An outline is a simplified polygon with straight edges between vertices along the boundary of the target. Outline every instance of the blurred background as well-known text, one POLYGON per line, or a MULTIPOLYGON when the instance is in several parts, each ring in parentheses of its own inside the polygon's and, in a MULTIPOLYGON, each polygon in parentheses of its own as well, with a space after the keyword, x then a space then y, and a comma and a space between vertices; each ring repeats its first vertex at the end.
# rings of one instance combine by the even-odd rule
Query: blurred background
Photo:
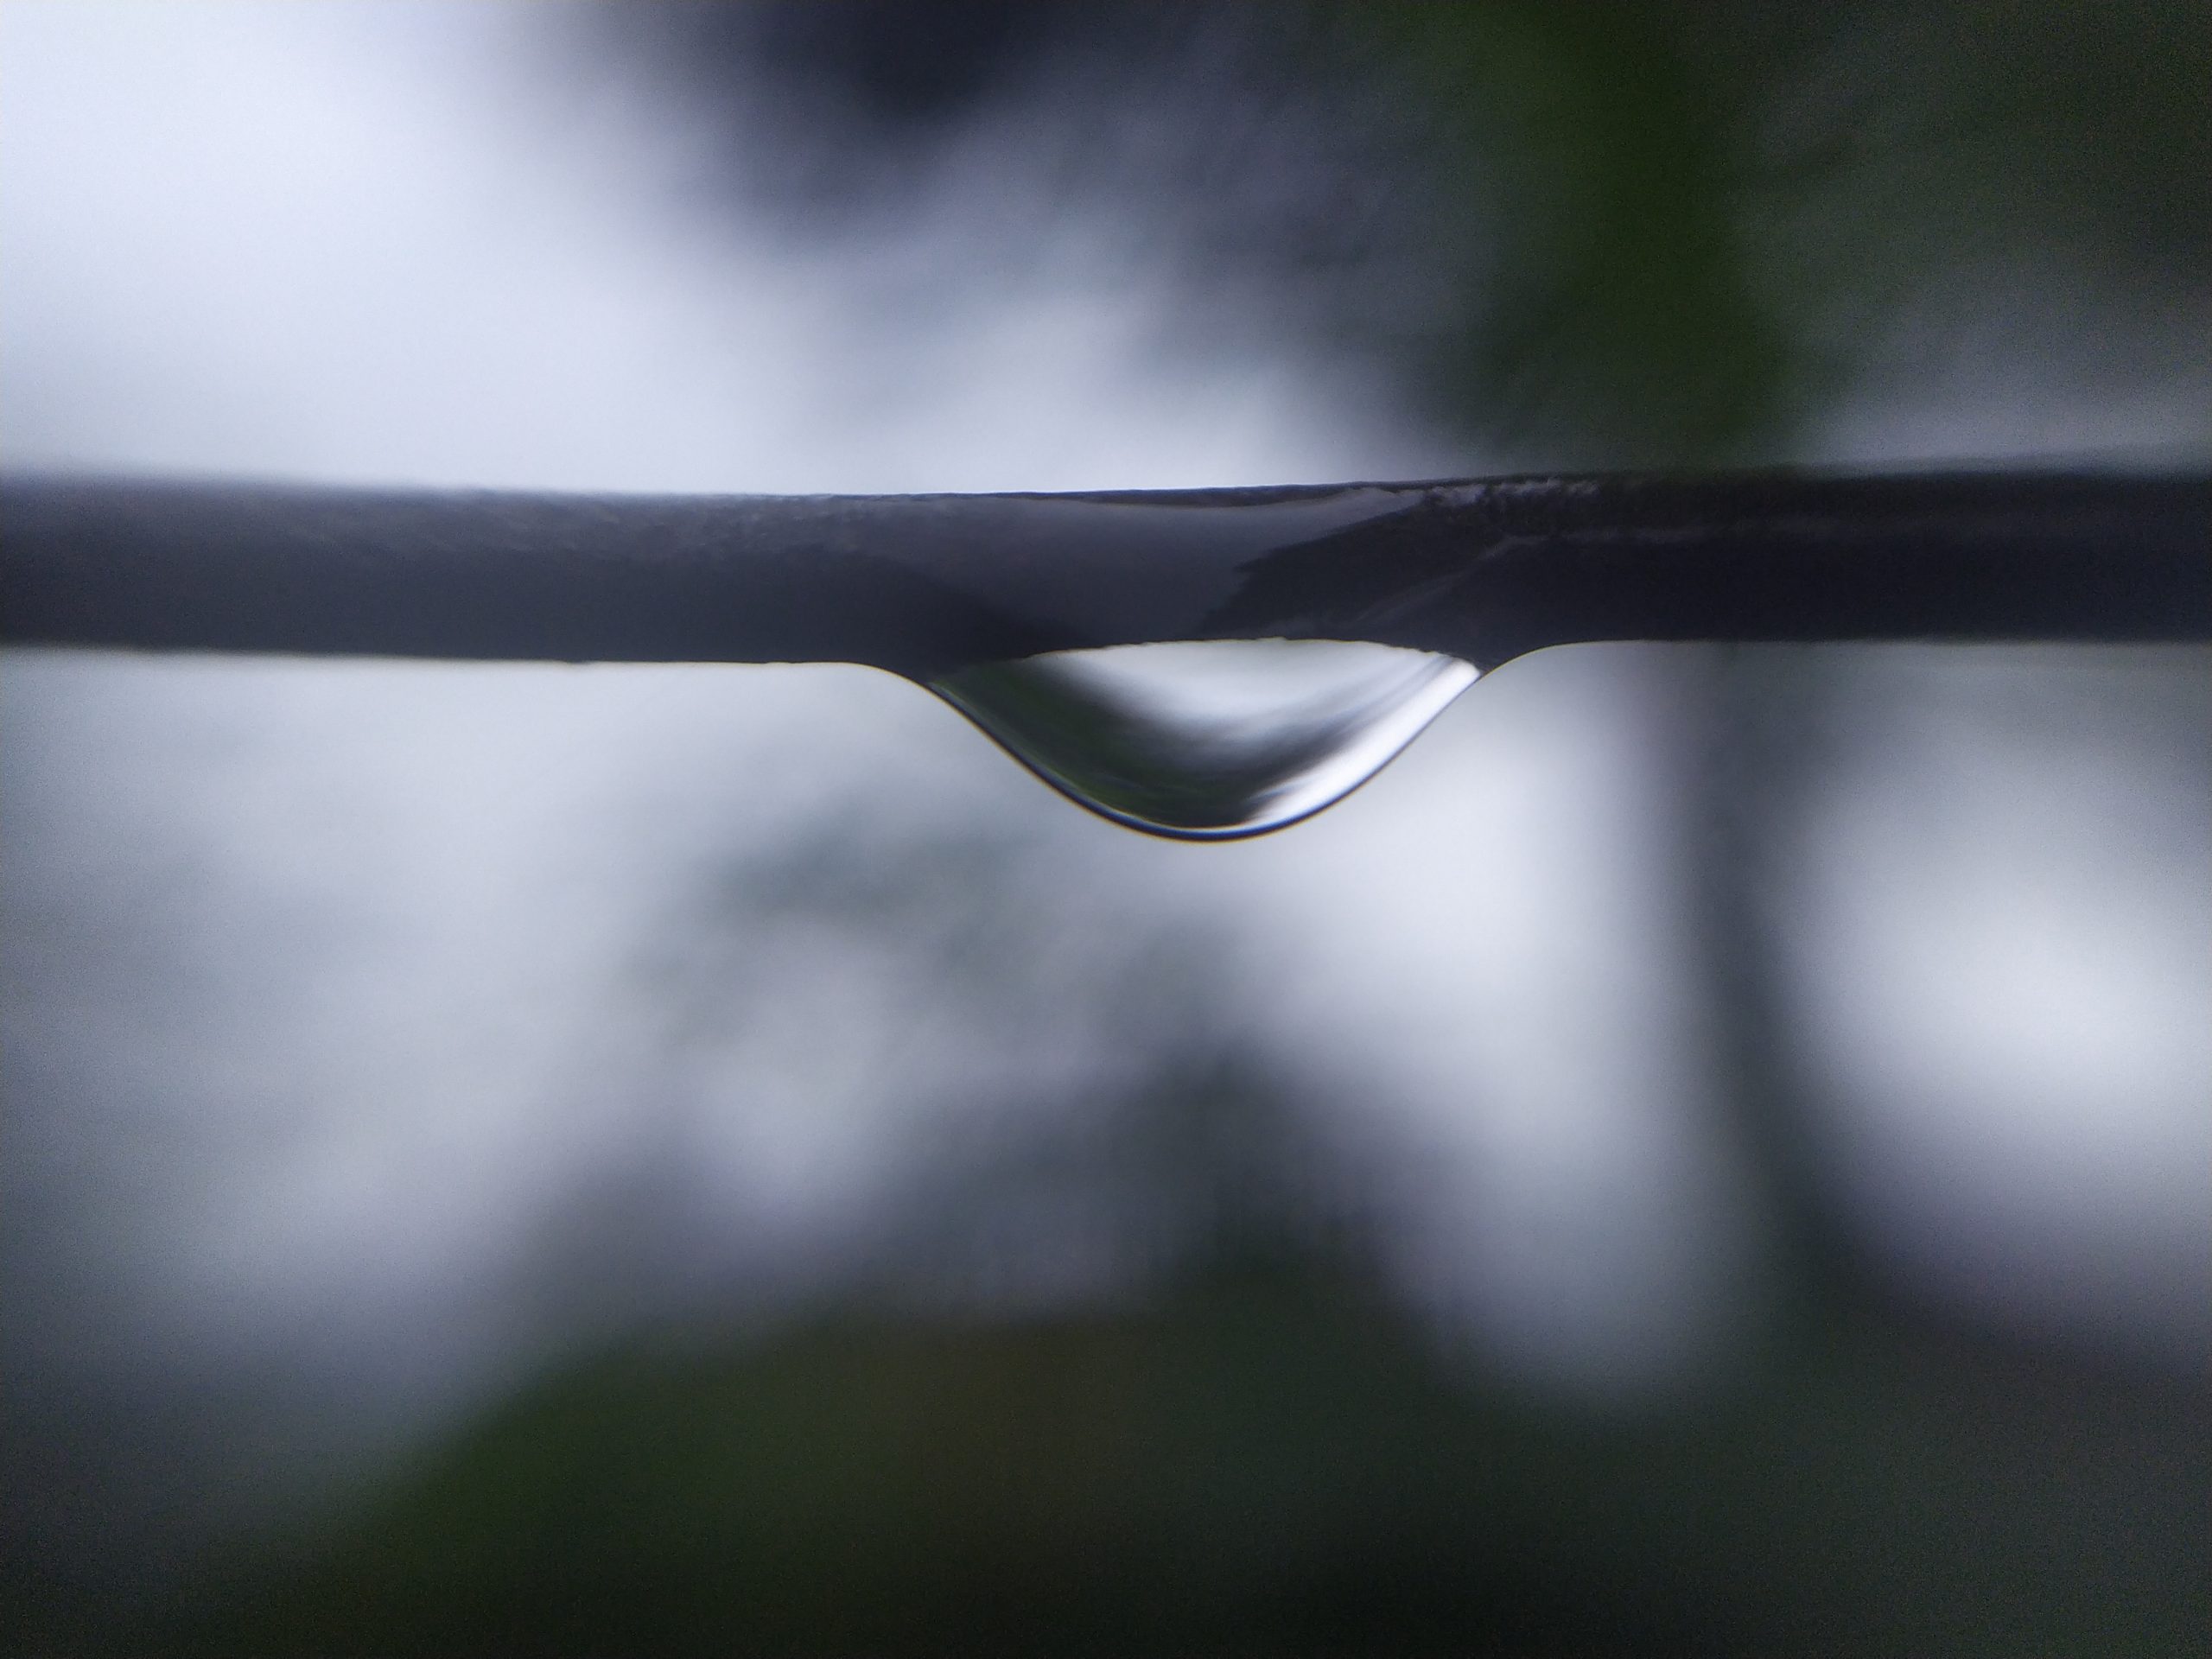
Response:
MULTIPOLYGON (((1350 802, 1281 836, 1220 847, 1154 842, 1075 812, 914 687, 859 668, 590 668, 176 659, 16 649, 0 667, 0 1613, 14 1651, 1211 1650, 2183 1652, 2212 1630, 2212 665, 2202 649, 1571 647, 1510 664, 1350 802)), ((2212 460, 2212 13, 2197 5, 1486 6, 37 4, 0 7, 0 456, 8 466, 559 489, 805 492, 1211 486, 1592 467, 2212 460)))

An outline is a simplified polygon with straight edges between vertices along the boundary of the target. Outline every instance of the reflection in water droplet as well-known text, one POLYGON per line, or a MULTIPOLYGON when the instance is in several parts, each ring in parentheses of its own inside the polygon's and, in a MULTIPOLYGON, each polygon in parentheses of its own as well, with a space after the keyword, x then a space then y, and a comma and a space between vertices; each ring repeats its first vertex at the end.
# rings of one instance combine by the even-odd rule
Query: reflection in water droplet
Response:
POLYGON ((931 688, 1046 781, 1097 813, 1148 833, 1185 838, 1235 838, 1279 829, 1332 804, 1376 773, 1477 678, 1477 668, 1455 658, 1359 642, 1255 640, 1156 644, 1052 653, 962 670, 933 681, 931 688))

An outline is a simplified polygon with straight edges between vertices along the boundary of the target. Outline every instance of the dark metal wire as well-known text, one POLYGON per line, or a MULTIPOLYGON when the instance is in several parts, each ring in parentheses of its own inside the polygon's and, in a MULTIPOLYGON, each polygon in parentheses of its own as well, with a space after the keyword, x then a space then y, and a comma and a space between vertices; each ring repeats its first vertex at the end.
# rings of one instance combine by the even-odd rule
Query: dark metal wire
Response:
POLYGON ((1778 472, 1675 477, 1603 476, 1196 492, 906 497, 657 497, 429 492, 55 476, 0 480, 0 640, 173 650, 587 661, 854 661, 925 679, 975 664, 1063 649, 1170 639, 1268 637, 1366 639, 1452 652, 1486 668, 1544 645, 1597 639, 1818 640, 1896 639, 2169 641, 2212 639, 2212 475, 2063 472, 1845 475, 1778 472))

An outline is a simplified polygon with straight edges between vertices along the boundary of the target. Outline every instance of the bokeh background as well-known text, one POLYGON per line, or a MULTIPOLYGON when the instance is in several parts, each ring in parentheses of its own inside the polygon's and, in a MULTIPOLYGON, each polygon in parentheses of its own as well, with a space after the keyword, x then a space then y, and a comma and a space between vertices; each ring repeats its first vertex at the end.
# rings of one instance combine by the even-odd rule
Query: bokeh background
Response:
MULTIPOLYGON (((0 665, 0 1602, 18 1651, 1232 1650, 2189 1652, 2212 1626, 2212 676, 2202 649, 1572 647, 1510 664, 1350 802, 1281 836, 1224 847, 1156 843, 1076 813, 911 685, 855 668, 578 668, 176 659, 16 649, 0 665)), ((1630 465, 2204 462, 2212 455, 2212 13, 2197 5, 1409 6, 10 4, 0 10, 0 460, 29 466, 408 484, 770 492, 1213 486, 1630 465)))

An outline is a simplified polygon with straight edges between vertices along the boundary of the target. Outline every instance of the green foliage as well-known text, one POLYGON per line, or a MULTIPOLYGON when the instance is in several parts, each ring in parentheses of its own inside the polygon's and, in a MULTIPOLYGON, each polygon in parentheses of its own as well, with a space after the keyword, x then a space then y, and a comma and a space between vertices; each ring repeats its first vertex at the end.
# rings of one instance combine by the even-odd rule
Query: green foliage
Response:
POLYGON ((1872 332, 1907 304, 1946 296, 1985 315, 2056 270, 2088 272, 2103 308, 2068 346, 2092 354, 2120 344, 2093 334, 2205 303, 2212 250, 2212 10, 2196 6, 1956 3, 1929 8, 1865 4, 1796 13, 1751 4, 1669 8, 1493 3, 1326 9, 1352 58, 1425 112, 1431 244, 1456 276, 1457 293, 1403 343, 1404 360, 1438 409, 1500 453, 1535 467, 1649 467, 1771 459, 1789 453, 1796 426, 1861 369, 1872 332))
POLYGON ((1467 230, 1498 245, 1471 273, 1480 289, 1465 326, 1439 342, 1426 378, 1487 433, 1574 461, 1666 465, 1728 454, 1776 423, 1793 366, 1790 341, 1758 302, 1743 266, 1733 224, 1737 181, 1730 143, 1748 84, 1690 51, 1663 13, 1649 9, 1529 5, 1376 9, 1372 16, 1438 108, 1440 141, 1455 149, 1445 172, 1467 196, 1467 230))
POLYGON ((623 1350, 542 1382, 494 1411, 347 1527, 234 1579, 161 1647, 214 1653, 1198 1651, 2180 1652, 2205 1620, 2202 1406, 2189 1395, 1973 1348, 1859 1347, 1765 1385, 1643 1415, 1615 1416, 1469 1386, 1355 1274, 1316 1256, 1190 1280, 1148 1308, 950 1322, 849 1313, 753 1345, 623 1350))

